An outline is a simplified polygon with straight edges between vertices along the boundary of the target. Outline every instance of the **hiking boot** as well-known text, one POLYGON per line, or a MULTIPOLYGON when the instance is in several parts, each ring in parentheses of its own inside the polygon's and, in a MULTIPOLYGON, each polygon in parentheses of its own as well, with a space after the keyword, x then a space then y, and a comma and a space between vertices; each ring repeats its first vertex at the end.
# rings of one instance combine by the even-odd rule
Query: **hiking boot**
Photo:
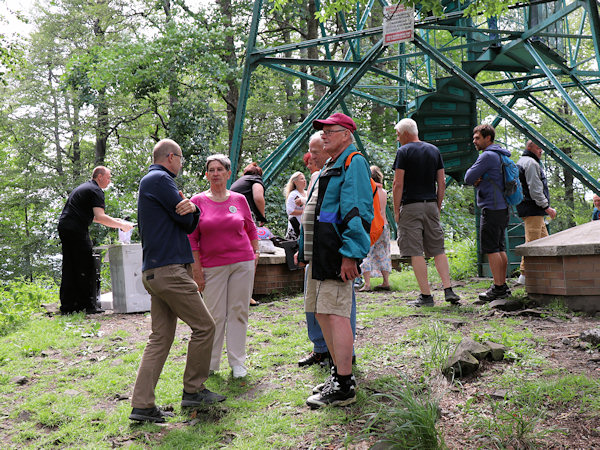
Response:
POLYGON ((204 390, 194 393, 188 393, 184 391, 182 397, 181 407, 195 407, 204 406, 224 401, 226 398, 225 396, 212 392, 205 388, 204 390))
POLYGON ((297 362, 300 367, 310 366, 315 364, 319 364, 322 366, 326 365, 328 360, 330 356, 329 352, 325 352, 321 353, 317 352, 311 352, 311 353, 297 362))
POLYGON ((492 285, 486 292, 479 294, 479 299, 483 301, 490 302, 497 299, 505 298, 510 295, 510 291, 505 282, 504 284, 500 286, 492 285))
POLYGON ((333 375, 329 381, 329 383, 326 382, 321 392, 315 394, 309 397, 306 401, 307 405, 312 409, 316 409, 327 405, 336 406, 345 406, 355 402, 356 400, 356 383, 353 375, 349 384, 344 391, 339 382, 339 376, 333 375))
POLYGON ((451 289, 453 288, 446 288, 445 290, 444 288, 445 301, 450 303, 454 305, 458 304, 460 300, 460 297, 451 289))
POLYGON ((428 295, 420 294, 418 298, 415 300, 409 301, 406 303, 410 306, 419 307, 425 306, 429 307, 433 307, 435 305, 434 300, 432 295, 428 295))
POLYGON ((151 408, 133 408, 129 418, 131 420, 142 422, 165 423, 165 417, 174 417, 174 414, 170 412, 164 411, 158 407, 155 406, 151 408))

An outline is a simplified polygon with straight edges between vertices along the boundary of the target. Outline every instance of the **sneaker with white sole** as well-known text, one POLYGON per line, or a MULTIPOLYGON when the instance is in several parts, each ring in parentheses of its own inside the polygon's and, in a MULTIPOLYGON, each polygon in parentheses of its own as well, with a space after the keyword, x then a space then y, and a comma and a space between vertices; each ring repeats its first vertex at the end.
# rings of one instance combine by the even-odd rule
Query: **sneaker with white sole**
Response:
POLYGON ((232 369, 232 374, 233 378, 242 378, 247 376, 248 372, 247 368, 243 365, 238 365, 240 366, 233 366, 232 369))
POLYGON ((307 405, 312 409, 316 409, 325 406, 345 406, 350 404, 356 402, 356 384, 354 376, 352 376, 350 385, 348 386, 346 390, 343 390, 339 382, 338 376, 333 375, 329 381, 329 383, 326 382, 322 389, 322 391, 311 396, 306 401, 307 405))

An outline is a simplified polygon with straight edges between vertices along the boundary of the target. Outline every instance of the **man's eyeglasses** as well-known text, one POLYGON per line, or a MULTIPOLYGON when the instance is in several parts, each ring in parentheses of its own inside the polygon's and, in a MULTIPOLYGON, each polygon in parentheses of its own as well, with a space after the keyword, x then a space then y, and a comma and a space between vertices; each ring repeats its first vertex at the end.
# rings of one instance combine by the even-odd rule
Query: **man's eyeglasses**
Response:
POLYGON ((185 161, 185 157, 183 155, 172 153, 172 155, 177 156, 181 159, 181 160, 182 165, 185 161))
POLYGON ((329 136, 333 134, 334 133, 340 132, 347 131, 346 129, 339 129, 337 130, 323 130, 321 131, 321 135, 324 135, 329 136))

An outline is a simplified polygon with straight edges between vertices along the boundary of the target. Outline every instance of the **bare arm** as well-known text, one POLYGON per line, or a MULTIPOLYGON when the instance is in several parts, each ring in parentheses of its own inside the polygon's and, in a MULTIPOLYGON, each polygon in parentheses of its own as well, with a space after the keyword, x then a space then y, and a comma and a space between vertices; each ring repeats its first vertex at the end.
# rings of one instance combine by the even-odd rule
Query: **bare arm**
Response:
POLYGON ((445 184, 445 173, 444 169, 439 169, 436 174, 437 190, 437 205, 439 210, 441 211, 443 199, 444 198, 446 185, 445 184))
POLYGON ((402 197, 403 191, 404 177, 405 171, 402 169, 396 169, 394 174, 393 187, 393 197, 394 213, 394 217, 397 223, 399 217, 399 213, 402 197))
POLYGON ((384 189, 380 188, 379 189, 379 198, 380 208, 381 214, 384 220, 384 224, 387 223, 386 211, 387 201, 387 193, 384 189))
POLYGON ((264 191, 264 187, 258 183, 254 183, 252 186, 252 193, 254 202, 258 210, 264 218, 265 215, 265 204, 264 191))
POLYGON ((93 207, 93 211, 94 215, 93 221, 101 224, 111 228, 116 228, 120 229, 125 232, 130 230, 134 227, 130 223, 113 218, 105 213, 105 209, 98 207, 93 207))

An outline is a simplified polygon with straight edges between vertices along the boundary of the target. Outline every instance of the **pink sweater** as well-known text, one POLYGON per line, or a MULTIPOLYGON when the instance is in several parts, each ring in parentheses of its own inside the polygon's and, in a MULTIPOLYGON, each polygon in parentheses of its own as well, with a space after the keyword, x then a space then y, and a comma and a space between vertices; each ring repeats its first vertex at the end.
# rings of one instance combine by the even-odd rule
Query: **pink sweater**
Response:
POLYGON ((190 199, 201 211, 197 228, 188 236, 192 250, 199 250, 202 267, 216 267, 256 259, 250 240, 257 240, 256 227, 252 219, 247 201, 243 195, 230 191, 230 196, 225 202, 216 202, 210 199, 203 193, 194 196, 190 199))

